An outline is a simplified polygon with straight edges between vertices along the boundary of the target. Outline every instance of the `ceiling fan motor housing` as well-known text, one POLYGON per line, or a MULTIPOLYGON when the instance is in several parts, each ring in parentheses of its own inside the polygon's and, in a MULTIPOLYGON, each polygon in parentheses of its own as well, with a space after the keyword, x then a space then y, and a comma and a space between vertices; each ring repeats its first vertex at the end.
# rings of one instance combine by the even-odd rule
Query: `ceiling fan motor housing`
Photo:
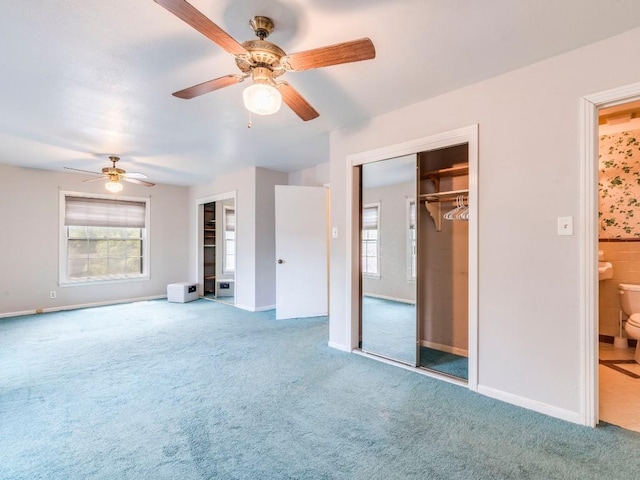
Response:
POLYGON ((282 49, 275 45, 267 41, 261 40, 251 40, 243 43, 242 45, 249 53, 249 59, 240 56, 236 57, 236 63, 239 69, 244 73, 248 74, 257 68, 266 68, 272 72, 272 77, 278 77, 286 72, 280 63, 281 58, 286 55, 282 49))

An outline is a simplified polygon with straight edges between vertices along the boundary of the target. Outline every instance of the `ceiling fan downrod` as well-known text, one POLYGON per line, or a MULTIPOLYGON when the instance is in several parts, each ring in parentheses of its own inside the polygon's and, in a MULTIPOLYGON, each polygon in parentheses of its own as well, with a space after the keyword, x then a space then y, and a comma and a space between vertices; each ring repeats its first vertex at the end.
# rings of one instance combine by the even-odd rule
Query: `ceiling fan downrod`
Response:
POLYGON ((274 28, 274 23, 270 18, 263 16, 254 16, 249 22, 250 26, 254 31, 256 35, 260 40, 264 40, 266 38, 270 35, 274 28))

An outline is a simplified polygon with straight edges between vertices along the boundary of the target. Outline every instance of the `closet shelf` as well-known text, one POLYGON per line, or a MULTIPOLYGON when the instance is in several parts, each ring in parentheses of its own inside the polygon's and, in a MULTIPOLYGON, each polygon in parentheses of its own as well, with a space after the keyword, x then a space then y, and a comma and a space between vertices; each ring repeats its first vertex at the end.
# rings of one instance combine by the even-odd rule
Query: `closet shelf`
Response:
POLYGON ((420 199, 426 202, 438 202, 449 201, 460 195, 468 195, 469 191, 468 189, 461 189, 459 190, 455 190, 439 192, 433 193, 421 194, 420 199))
POLYGON ((442 177, 451 177, 468 175, 469 169, 468 165, 462 165, 425 172, 421 174, 425 178, 438 179, 442 177))

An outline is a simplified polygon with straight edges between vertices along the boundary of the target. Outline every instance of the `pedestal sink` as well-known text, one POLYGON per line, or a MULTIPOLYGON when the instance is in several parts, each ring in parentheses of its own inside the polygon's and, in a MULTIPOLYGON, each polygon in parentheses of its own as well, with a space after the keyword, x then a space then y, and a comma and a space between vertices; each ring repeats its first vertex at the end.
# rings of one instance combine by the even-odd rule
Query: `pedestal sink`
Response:
POLYGON ((598 269, 599 281, 613 278, 613 267, 611 263, 603 261, 598 261, 598 269))

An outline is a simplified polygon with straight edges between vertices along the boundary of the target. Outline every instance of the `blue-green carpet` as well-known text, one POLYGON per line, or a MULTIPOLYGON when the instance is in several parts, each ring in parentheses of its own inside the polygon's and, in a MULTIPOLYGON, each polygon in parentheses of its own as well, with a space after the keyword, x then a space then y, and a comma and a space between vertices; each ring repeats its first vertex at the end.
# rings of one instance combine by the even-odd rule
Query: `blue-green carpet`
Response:
POLYGON ((362 296, 362 350, 371 353, 413 365, 416 365, 416 305, 391 300, 367 296, 362 296))
POLYGON ((468 380, 468 360, 466 357, 426 347, 420 347, 420 366, 442 373, 466 380, 468 380))
POLYGON ((327 348, 327 318, 275 321, 273 312, 248 313, 220 303, 201 300, 186 305, 157 301, 0 320, 0 479, 45 479, 488 479, 630 479, 639 477, 640 435, 608 425, 595 429, 581 427, 477 395, 464 388, 363 357, 327 348))

